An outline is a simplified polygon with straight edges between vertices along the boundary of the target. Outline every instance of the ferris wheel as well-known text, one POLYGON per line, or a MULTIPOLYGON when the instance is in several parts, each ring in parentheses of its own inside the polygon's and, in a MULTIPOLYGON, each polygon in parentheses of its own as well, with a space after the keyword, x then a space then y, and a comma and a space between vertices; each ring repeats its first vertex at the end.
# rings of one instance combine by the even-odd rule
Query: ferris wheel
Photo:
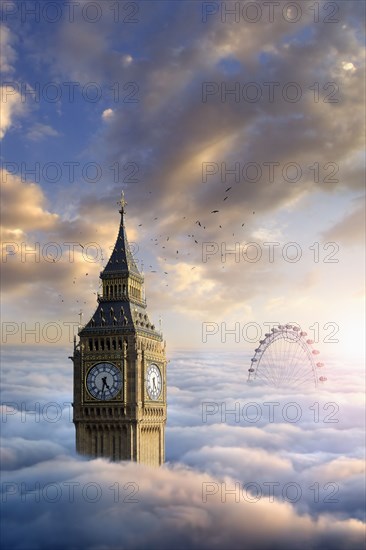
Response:
POLYGON ((271 332, 265 334, 265 338, 259 341, 259 345, 255 350, 255 354, 252 358, 249 372, 248 381, 256 381, 277 387, 296 387, 304 385, 315 386, 327 380, 325 376, 319 376, 325 363, 315 361, 319 351, 313 347, 314 341, 308 338, 307 333, 302 331, 299 327, 289 324, 271 328, 271 332))

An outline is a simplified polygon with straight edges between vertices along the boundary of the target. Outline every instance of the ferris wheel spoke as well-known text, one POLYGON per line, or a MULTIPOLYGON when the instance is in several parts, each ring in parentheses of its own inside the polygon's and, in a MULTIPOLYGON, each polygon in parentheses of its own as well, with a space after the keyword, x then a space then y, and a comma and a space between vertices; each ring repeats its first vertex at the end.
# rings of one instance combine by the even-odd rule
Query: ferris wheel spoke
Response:
POLYGON ((258 368, 259 373, 261 373, 263 377, 264 377, 268 380, 270 380, 274 381, 273 374, 274 374, 273 369, 270 368, 270 364, 269 364, 265 361, 263 361, 258 368))
POLYGON ((290 370, 289 376, 294 377, 298 376, 297 375, 297 371, 305 366, 306 365, 302 365, 303 361, 303 351, 301 346, 296 343, 294 347, 293 353, 291 361, 289 365, 289 372, 290 370))

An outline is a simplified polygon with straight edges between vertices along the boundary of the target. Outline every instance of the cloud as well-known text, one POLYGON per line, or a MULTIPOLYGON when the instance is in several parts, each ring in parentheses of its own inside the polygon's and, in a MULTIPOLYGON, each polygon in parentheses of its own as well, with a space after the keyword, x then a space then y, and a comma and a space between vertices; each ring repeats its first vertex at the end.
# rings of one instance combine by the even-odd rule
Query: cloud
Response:
POLYGON ((10 88, 8 85, 0 87, 1 103, 1 110, 0 139, 3 139, 7 131, 13 127, 16 123, 17 118, 23 116, 26 112, 26 107, 19 92, 11 84, 10 88))
MULTIPOLYGON (((53 461, 43 462, 41 471, 36 466, 5 478, 9 494, 5 496, 7 502, 3 519, 5 525, 15 520, 19 513, 25 518, 16 530, 7 530, 4 541, 9 547, 14 546, 27 534, 27 542, 40 548, 90 548, 116 548, 118 544, 130 548, 145 548, 147 543, 152 547, 167 549, 173 544, 179 548, 242 548, 243 537, 252 548, 294 548, 298 544, 312 544, 313 548, 340 548, 346 544, 350 548, 356 548, 362 537, 362 523, 355 520, 334 520, 325 515, 313 520, 307 515, 297 515, 288 503, 272 503, 261 500, 255 504, 242 499, 238 502, 228 496, 222 503, 219 493, 212 496, 213 489, 218 491, 222 488, 217 479, 178 467, 153 470, 132 464, 113 465, 101 460, 85 462, 59 457, 53 461), (31 490, 39 484, 40 501, 35 503, 36 493, 29 493, 22 502, 19 494, 11 494, 22 483, 31 490), (73 488, 74 500, 70 503, 68 491, 73 488), (144 529, 140 528, 144 518, 144 529), (51 499, 59 499, 51 504, 51 499), (120 530, 121 521, 124 527, 120 530)), ((225 487, 229 490, 234 487, 228 478, 225 487)))
POLYGON ((228 478, 223 485, 214 477, 188 470, 181 466, 162 468, 158 471, 132 464, 111 464, 100 459, 87 462, 60 456, 55 459, 6 476, 2 486, 8 490, 3 497, 7 503, 4 507, 3 525, 14 524, 20 512, 23 519, 16 529, 6 530, 3 541, 10 547, 15 547, 27 535, 27 543, 40 549, 52 547, 56 549, 66 547, 83 548, 116 548, 118 544, 128 548, 144 548, 147 544, 168 550, 174 544, 179 548, 241 548, 243 537, 252 548, 293 548, 311 544, 313 548, 356 548, 362 539, 362 523, 358 520, 329 518, 326 514, 313 520, 306 514, 298 515, 288 502, 269 502, 265 498, 255 502, 252 494, 237 490, 237 496, 223 493, 225 489, 235 491, 235 487, 228 478), (19 495, 22 484, 32 493, 19 495), (118 527, 121 521, 124 527, 121 531, 118 527), (262 528, 258 531, 258 521, 262 528))
POLYGON ((102 119, 107 122, 113 119, 114 113, 113 109, 109 108, 105 110, 104 110, 102 114, 102 119))
POLYGON ((354 66, 352 62, 347 62, 343 61, 342 64, 343 69, 346 71, 354 72, 356 71, 356 67, 354 66))
POLYGON ((4 209, 2 217, 2 222, 5 229, 13 230, 17 229, 19 222, 22 231, 31 231, 43 229, 49 229, 54 226, 58 218, 57 214, 52 214, 46 210, 46 200, 41 186, 35 183, 29 183, 23 182, 19 176, 14 175, 3 169, 1 172, 2 190, 2 194, 4 205, 4 209))
POLYGON ((358 244, 363 244, 365 239, 365 208, 364 197, 359 197, 356 203, 357 205, 339 221, 323 233, 323 238, 328 241, 338 242, 348 246, 354 246, 358 244))
POLYGON ((7 131, 16 125, 17 119, 25 114, 27 110, 24 102, 19 91, 17 83, 13 80, 5 80, 11 78, 15 71, 14 64, 17 59, 17 54, 15 48, 13 47, 16 42, 15 36, 6 25, 2 24, 0 26, 0 72, 3 76, 3 84, 0 88, 0 140, 3 139, 7 131))
MULTIPOLYGON (((3 264, 2 282, 7 291, 7 300, 4 301, 3 318, 5 322, 18 322, 21 317, 26 324, 37 321, 43 325, 50 321, 60 323, 64 331, 63 321, 74 319, 80 304, 85 304, 88 298, 94 306, 95 289, 94 285, 99 273, 102 251, 107 244, 104 239, 102 231, 96 235, 95 219, 89 218, 72 221, 63 218, 53 210, 41 186, 36 183, 22 181, 21 177, 2 170, 0 177, 2 181, 2 258, 3 264), (60 306, 64 303, 68 310, 61 313, 60 306), (39 300, 39 292, 48 299, 39 300), (15 296, 23 299, 14 303, 15 296), (88 280, 89 274, 93 282, 89 285, 88 280)), ((109 236, 111 232, 105 225, 104 229, 109 236)), ((63 336, 69 341, 69 335, 63 332, 63 336)), ((107 250, 105 256, 111 251, 107 250)))
POLYGON ((12 74, 14 71, 14 62, 16 61, 17 57, 16 51, 13 47, 15 40, 14 34, 10 30, 6 25, 2 24, 0 26, 0 72, 4 74, 12 74))
POLYGON ((32 141, 40 141, 47 137, 55 137, 59 136, 59 133, 49 125, 39 123, 35 123, 27 132, 26 137, 32 141))
POLYGON ((6 349, 4 358, 3 401, 18 406, 18 413, 8 404, 3 405, 1 449, 3 461, 2 492, 3 505, 2 526, 3 545, 8 548, 19 548, 27 532, 27 545, 38 548, 104 548, 111 550, 122 545, 127 548, 159 547, 169 549, 174 544, 179 548, 242 548, 243 538, 254 548, 288 548, 305 547, 335 549, 360 547, 363 534, 362 513, 364 464, 362 458, 363 433, 362 416, 363 398, 358 375, 353 369, 334 367, 341 378, 322 394, 311 391, 301 394, 274 392, 269 388, 248 386, 238 373, 246 359, 240 354, 214 354, 199 358, 194 354, 175 355, 169 366, 167 448, 168 463, 158 470, 131 463, 111 463, 103 459, 88 460, 74 455, 74 428, 69 415, 72 409, 61 405, 71 399, 72 368, 65 363, 69 349, 54 349, 51 372, 49 368, 49 350, 16 347, 6 349), (261 420, 253 424, 242 415, 243 406, 249 402, 257 402, 262 408, 261 420), (297 423, 284 422, 283 412, 289 402, 296 402, 303 412, 297 423), (323 406, 329 402, 339 402, 338 423, 325 423, 324 418, 334 411, 323 406), (202 422, 202 402, 215 401, 220 409, 202 422), (263 403, 278 402, 272 422, 263 403), (314 422, 315 402, 319 404, 320 422, 314 422), (235 422, 235 402, 240 405, 240 422, 235 422), (228 414, 221 420, 220 406, 226 402, 228 414), (269 487, 272 483, 273 491, 271 499, 269 487))
POLYGON ((133 61, 133 57, 130 54, 126 54, 122 56, 122 64, 124 67, 128 67, 133 61))

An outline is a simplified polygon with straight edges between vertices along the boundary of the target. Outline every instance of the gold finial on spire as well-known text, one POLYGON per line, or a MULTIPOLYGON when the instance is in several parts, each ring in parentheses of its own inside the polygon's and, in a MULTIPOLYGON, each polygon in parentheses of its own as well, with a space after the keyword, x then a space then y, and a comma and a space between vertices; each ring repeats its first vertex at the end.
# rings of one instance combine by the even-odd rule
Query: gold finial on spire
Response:
POLYGON ((124 212, 124 209, 127 204, 127 200, 126 202, 124 195, 124 191, 122 189, 121 194, 121 198, 117 203, 120 207, 120 211, 121 213, 124 212))

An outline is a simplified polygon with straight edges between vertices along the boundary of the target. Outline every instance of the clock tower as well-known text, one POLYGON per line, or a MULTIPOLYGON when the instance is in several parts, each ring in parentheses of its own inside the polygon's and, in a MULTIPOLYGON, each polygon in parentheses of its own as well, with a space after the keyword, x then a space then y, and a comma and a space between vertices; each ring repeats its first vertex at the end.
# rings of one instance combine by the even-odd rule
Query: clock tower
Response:
POLYGON ((130 250, 126 235, 124 222, 126 202, 122 191, 119 210, 121 217, 119 231, 112 255, 101 274, 102 293, 98 295, 98 305, 91 319, 79 332, 79 342, 74 341, 74 353, 72 359, 74 366, 74 387, 73 420, 76 430, 76 448, 78 453, 94 457, 104 457, 113 460, 130 460, 154 466, 162 465, 165 458, 166 388, 166 366, 165 345, 161 332, 157 330, 148 317, 143 289, 144 281, 130 250))

